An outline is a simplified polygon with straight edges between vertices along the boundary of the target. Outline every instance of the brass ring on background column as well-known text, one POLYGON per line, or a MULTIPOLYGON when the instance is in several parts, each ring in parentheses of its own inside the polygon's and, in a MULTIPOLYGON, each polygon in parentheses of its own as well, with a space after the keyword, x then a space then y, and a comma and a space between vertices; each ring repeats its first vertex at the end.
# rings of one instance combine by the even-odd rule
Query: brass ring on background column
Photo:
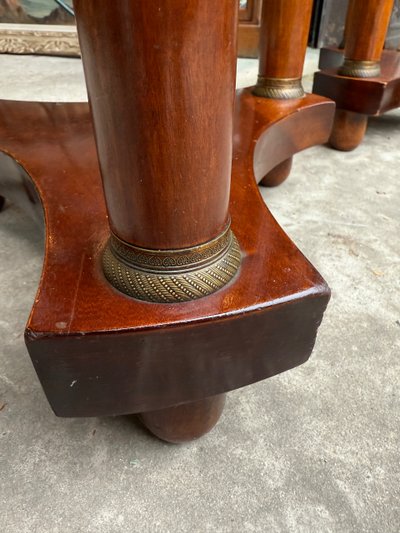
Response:
POLYGON ((193 300, 209 295, 225 286, 235 275, 239 268, 241 260, 241 251, 237 240, 229 226, 220 236, 204 244, 190 248, 171 250, 156 250, 137 247, 127 243, 112 234, 108 242, 103 255, 103 271, 110 284, 120 291, 134 298, 150 302, 165 303, 175 303, 193 300))
POLYGON ((271 78, 260 76, 258 76, 257 84, 252 91, 254 95, 266 98, 281 99, 290 99, 303 97, 305 93, 302 85, 301 78, 271 78))
POLYGON ((339 74, 343 76, 359 78, 367 78, 376 77, 380 75, 380 65, 379 61, 359 60, 345 59, 343 64, 339 70, 339 74))

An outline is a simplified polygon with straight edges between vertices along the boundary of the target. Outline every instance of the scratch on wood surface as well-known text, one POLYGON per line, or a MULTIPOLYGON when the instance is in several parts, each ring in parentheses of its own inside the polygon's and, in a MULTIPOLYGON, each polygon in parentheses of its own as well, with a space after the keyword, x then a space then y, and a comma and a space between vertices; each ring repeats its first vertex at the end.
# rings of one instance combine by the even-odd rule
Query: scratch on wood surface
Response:
POLYGON ((68 333, 70 333, 71 328, 74 317, 76 304, 81 280, 83 271, 83 269, 85 254, 82 254, 80 265, 79 273, 75 291, 73 302, 70 319, 68 327, 68 333))

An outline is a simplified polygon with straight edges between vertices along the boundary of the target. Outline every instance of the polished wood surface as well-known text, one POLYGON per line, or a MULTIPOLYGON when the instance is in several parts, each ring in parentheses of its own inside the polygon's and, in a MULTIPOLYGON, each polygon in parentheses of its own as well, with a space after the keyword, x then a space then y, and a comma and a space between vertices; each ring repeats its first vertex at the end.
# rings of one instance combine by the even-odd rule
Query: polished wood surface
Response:
POLYGON ((330 98, 336 102, 337 110, 329 144, 336 149, 346 151, 355 149, 362 141, 366 131, 368 116, 381 114, 400 105, 400 53, 396 50, 383 50, 386 35, 393 6, 393 0, 350 0, 346 21, 345 42, 345 51, 334 47, 321 49, 319 66, 321 70, 314 75, 313 92, 330 98))
POLYGON ((258 58, 258 52, 260 32, 262 0, 248 0, 247 4, 245 9, 239 9, 239 16, 238 39, 238 57, 254 58, 258 58))
POLYGON ((37 194, 43 207, 46 229, 45 259, 39 288, 25 332, 26 343, 35 368, 51 406, 58 416, 99 416, 138 413, 148 429, 165 441, 180 442, 200 437, 214 426, 222 413, 225 393, 303 364, 310 355, 330 293, 324 280, 284 233, 266 207, 255 184, 279 167, 284 168, 294 153, 326 139, 333 119, 334 103, 315 95, 279 101, 255 96, 253 87, 238 92, 234 109, 236 2, 167 0, 148 3, 123 0, 116 6, 96 5, 93 0, 76 0, 75 4, 94 126, 88 104, 40 104, 0 101, 0 194, 19 190, 35 206, 30 213, 37 214, 37 194), (239 243, 236 247, 239 270, 223 288, 205 297, 180 303, 151 303, 130 297, 114 289, 104 267, 104 250, 109 251, 110 227, 124 241, 155 250, 194 246, 219 235, 230 219, 239 243))
POLYGON ((263 5, 262 18, 260 34, 260 52, 259 75, 268 78, 301 78, 302 74, 311 19, 312 5, 312 0, 270 0, 264 0, 263 5))
POLYGON ((278 165, 267 174, 260 182, 261 185, 267 187, 274 187, 279 185, 285 181, 290 174, 292 167, 293 161, 293 157, 290 157, 278 165))
MULTIPOLYGON (((276 163, 268 168, 255 169, 256 179, 262 185, 270 187, 279 185, 289 176, 292 165, 292 156, 299 151, 315 144, 322 144, 328 140, 332 124, 333 103, 324 100, 316 101, 304 93, 301 81, 312 10, 312 0, 287 2, 283 0, 263 0, 258 82, 252 91, 256 100, 255 105, 262 124, 275 122, 276 113, 280 114, 285 129, 288 124, 291 124, 276 144, 272 139, 262 147, 270 153, 269 161, 276 163), (295 110, 300 114, 296 117, 291 113, 295 110), (316 109, 316 105, 321 107, 316 109)), ((277 132, 281 126, 276 125, 271 133, 273 138, 277 139, 277 132)), ((264 163, 268 160, 263 158, 264 163)))
POLYGON ((334 102, 310 93, 299 99, 277 100, 253 96, 253 100, 250 106, 249 97, 246 90, 237 101, 235 114, 236 118, 236 123, 241 122, 245 123, 252 118, 246 114, 253 115, 254 138, 259 140, 254 149, 254 175, 258 184, 277 167, 297 153, 307 148, 327 142, 331 132, 335 109, 334 102))
MULTIPOLYGON (((330 98, 336 102, 338 108, 367 115, 380 115, 399 106, 400 100, 400 53, 396 50, 384 50, 381 59, 381 75, 377 78, 352 78, 340 75, 337 68, 327 68, 315 73, 313 92, 330 98)), ((329 65, 337 58, 340 50, 324 52, 326 62, 320 66, 329 65)))
POLYGON ((173 443, 181 443, 200 438, 211 430, 218 422, 223 411, 225 403, 226 395, 223 394, 194 402, 183 404, 165 409, 143 413, 140 417, 143 424, 156 436, 165 441, 173 443))
POLYGON ((365 115, 341 109, 338 109, 335 114, 335 119, 331 135, 329 139, 329 143, 333 148, 344 151, 350 151, 356 148, 362 141, 364 137, 368 123, 368 117, 365 115))
POLYGON ((238 30, 238 57, 247 58, 257 58, 259 53, 260 28, 260 24, 256 24, 240 23, 238 30))
MULTIPOLYGON (((332 119, 333 103, 315 95, 274 107, 272 100, 254 98, 250 89, 238 93, 235 115, 234 148, 230 207, 233 227, 243 252, 243 261, 238 275, 226 288, 195 302, 167 305, 142 302, 123 295, 106 283, 102 273, 100 258, 109 233, 89 110, 86 104, 53 104, 0 102, 0 148, 21 164, 32 180, 41 198, 46 217, 46 248, 42 279, 26 331, 26 342, 34 365, 52 407, 59 416, 97 416, 136 413, 158 410, 224 393, 285 371, 307 361, 330 294, 326 283, 285 234, 268 211, 257 189, 254 174, 262 178, 268 171, 288 157, 291 148, 281 142, 297 133, 297 147, 304 144, 300 109, 304 107, 311 116, 325 116, 326 121, 332 119)), ((0 185, 4 179, 4 168, 0 165, 0 185)), ((1 186, 0 194, 8 196, 1 186)))
POLYGON ((120 1, 116 3, 106 2, 99 8, 96 0, 75 0, 77 23, 91 107, 93 114, 99 158, 111 228, 123 241, 151 249, 174 249, 195 246, 217 237, 227 225, 232 151, 232 126, 236 63, 237 1, 217 2, 209 0, 156 0, 149 2, 120 1))
POLYGON ((380 60, 393 7, 394 0, 350 0, 346 19, 344 55, 347 59, 376 61, 380 60))

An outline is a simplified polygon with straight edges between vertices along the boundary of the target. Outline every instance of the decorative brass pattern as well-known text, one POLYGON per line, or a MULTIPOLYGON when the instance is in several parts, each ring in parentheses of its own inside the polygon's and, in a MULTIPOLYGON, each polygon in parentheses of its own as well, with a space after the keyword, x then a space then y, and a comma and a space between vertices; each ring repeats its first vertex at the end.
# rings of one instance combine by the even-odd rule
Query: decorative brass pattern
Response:
POLYGON ((345 59, 343 64, 339 70, 339 74, 345 76, 359 78, 367 78, 376 77, 380 75, 380 63, 377 61, 357 60, 345 59))
POLYGON ((260 97, 278 99, 290 99, 303 97, 305 94, 304 90, 302 86, 301 79, 287 78, 269 78, 261 76, 258 76, 257 84, 253 90, 253 94, 260 97))
POLYGON ((103 254, 103 268, 106 278, 115 288, 128 295, 141 300, 162 303, 175 303, 193 300, 211 294, 226 285, 235 275, 239 268, 241 259, 240 247, 232 231, 228 228, 222 235, 210 242, 191 248, 176 250, 151 250, 133 246, 124 242, 112 235, 103 254))

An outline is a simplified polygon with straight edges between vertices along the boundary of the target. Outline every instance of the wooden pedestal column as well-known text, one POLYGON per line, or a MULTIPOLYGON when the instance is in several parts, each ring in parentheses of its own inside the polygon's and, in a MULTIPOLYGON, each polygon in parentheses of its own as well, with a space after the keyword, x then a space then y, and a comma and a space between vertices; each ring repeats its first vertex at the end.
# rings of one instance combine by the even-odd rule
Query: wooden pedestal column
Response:
MULTIPOLYGON (((111 231, 111 236, 103 258, 104 275, 114 287, 130 296, 151 302, 176 303, 204 297, 223 287, 235 276, 240 264, 240 248, 230 228, 229 203, 232 153, 233 107, 235 91, 237 6, 235 2, 215 2, 211 0, 159 0, 152 2, 134 2, 127 0, 104 4, 100 10, 95 0, 75 0, 78 28, 111 231)), ((166 411, 144 414, 143 421, 153 428, 155 419, 157 430, 167 440, 175 441, 201 436, 216 423, 222 408, 210 420, 198 405, 218 401, 209 399, 184 406, 185 417, 167 416, 166 411), (186 423, 193 409, 193 421, 183 433, 179 426, 186 423)))
POLYGON ((235 86, 237 7, 235 3, 191 0, 160 0, 149 2, 134 2, 127 0, 104 4, 100 10, 95 0, 75 0, 78 28, 107 206, 112 234, 104 256, 104 272, 110 283, 126 294, 144 300, 169 303, 190 300, 210 294, 230 281, 239 267, 240 253, 237 242, 231 231, 228 209, 231 171, 234 90, 235 86))
POLYGON ((393 91, 398 79, 396 52, 382 55, 387 31, 393 6, 393 0, 350 0, 346 20, 344 52, 338 49, 321 49, 320 68, 324 70, 316 74, 313 92, 333 98, 337 103, 337 110, 334 125, 330 139, 331 146, 337 149, 347 151, 356 148, 363 139, 367 126, 368 116, 383 113, 393 102, 393 91), (338 60, 342 64, 335 69, 338 60))
POLYGON ((367 78, 380 76, 380 61, 383 48, 393 6, 394 0, 350 0, 346 21, 344 56, 344 61, 343 65, 340 69, 340 74, 345 76, 367 78))
POLYGON ((260 52, 258 81, 253 94, 269 98, 277 98, 281 99, 296 98, 304 96, 304 92, 301 81, 311 18, 313 0, 293 0, 289 3, 285 0, 264 0, 263 4, 260 40, 260 52))
MULTIPOLYGON (((259 72, 257 84, 254 89, 254 94, 264 98, 281 99, 285 100, 303 97, 305 95, 301 81, 311 18, 313 0, 294 0, 290 3, 283 0, 264 0, 263 5, 259 52, 259 72)), ((262 179, 261 184, 265 186, 276 186, 283 182, 289 175, 292 164, 292 158, 289 158, 278 165, 262 179)))

